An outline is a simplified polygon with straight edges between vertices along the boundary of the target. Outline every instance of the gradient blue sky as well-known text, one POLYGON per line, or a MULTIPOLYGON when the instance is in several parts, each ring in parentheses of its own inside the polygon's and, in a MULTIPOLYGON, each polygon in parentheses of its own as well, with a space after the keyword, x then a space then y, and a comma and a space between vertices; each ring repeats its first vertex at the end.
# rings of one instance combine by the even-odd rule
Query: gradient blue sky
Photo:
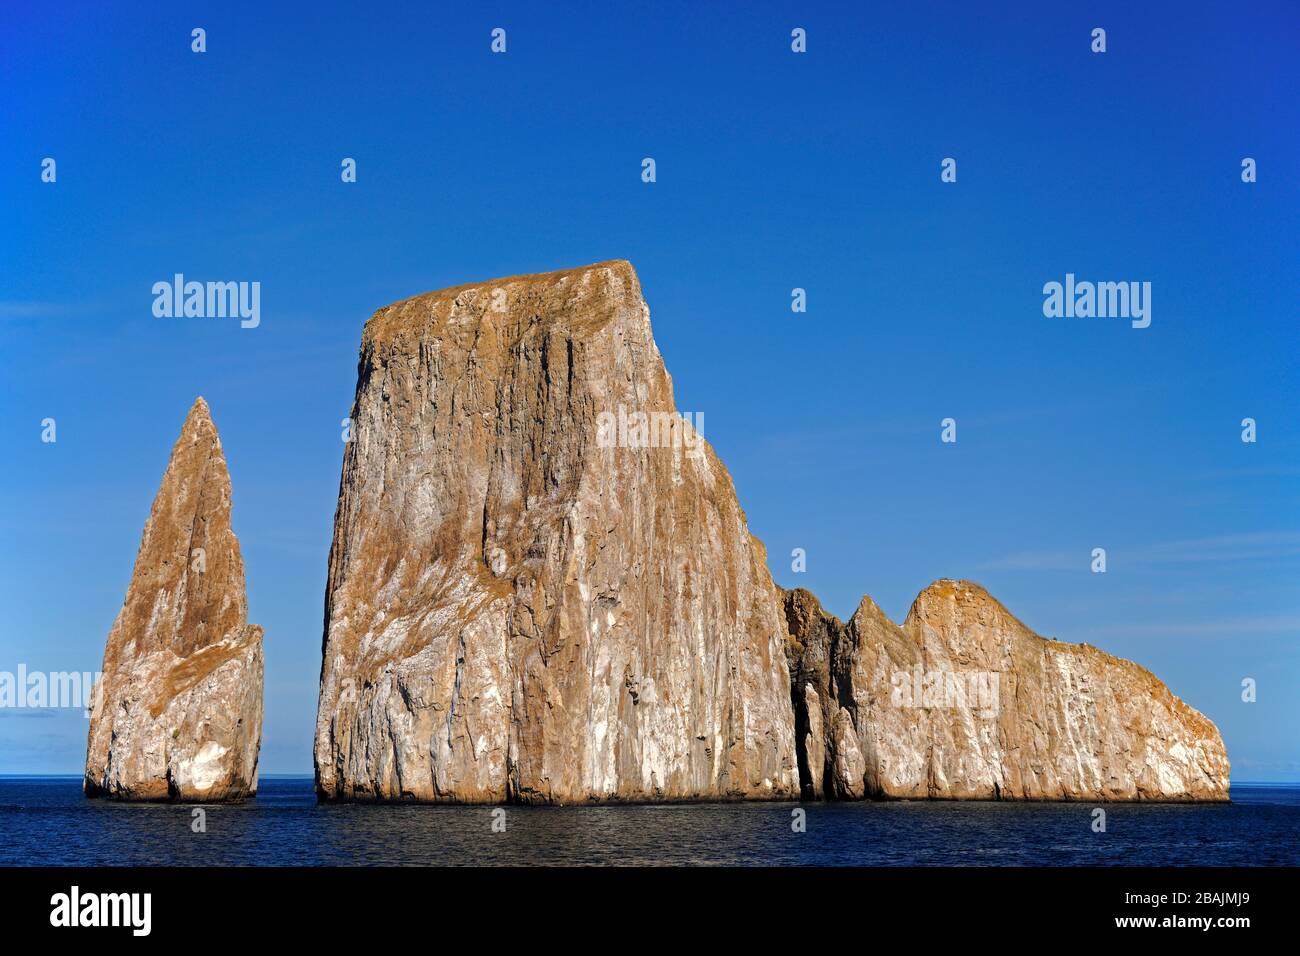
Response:
MULTIPOLYGON (((1146 665, 1223 729, 1237 780, 1300 780, 1300 406, 1297 402, 1300 6, 1278 3, 575 4, 394 5, 221 3, 5 5, 0 15, 0 333, 6 372, 0 379, 1 670, 97 670, 170 448, 196 394, 208 398, 228 456, 253 621, 266 627, 267 687, 262 772, 309 772, 328 551, 361 325, 382 304, 450 284, 626 257, 637 266, 681 410, 700 412, 781 585, 809 587, 843 616, 868 592, 897 620, 933 578, 974 578, 1041 634, 1093 644, 1146 665), (1152 281, 1153 324, 1043 317, 1041 287, 1070 271, 1086 279, 1152 281), (152 317, 150 286, 178 271, 196 279, 261 281, 263 323, 152 317), (1108 549, 1108 574, 1089 573, 1091 548, 1108 549), (489 53, 489 31, 507 28, 509 53, 489 53), (959 443, 940 444, 939 421, 957 418, 959 443), (808 54, 789 52, 792 27, 808 29, 808 54), (1089 52, 1092 27, 1108 29, 1108 53, 1089 52), (358 159, 358 183, 339 182, 343 156, 358 159), (1259 420, 1258 444, 1239 441, 1244 416, 1259 420), (808 289, 808 313, 790 313, 793 286, 808 289), (1259 680, 1258 703, 1240 702, 1242 677, 1259 680), (1258 184, 1239 181, 1244 156, 1259 161, 1258 184), (189 52, 192 27, 207 29, 208 53, 189 52), (958 183, 941 184, 939 162, 958 159, 958 183), (43 157, 58 160, 58 183, 39 182, 43 157), (57 418, 58 443, 40 443, 40 421, 57 418), (644 156, 657 159, 658 183, 640 182, 644 156), (792 548, 807 549, 807 573, 791 573, 792 548)), ((80 772, 87 723, 78 712, 0 710, 0 772, 80 772)))

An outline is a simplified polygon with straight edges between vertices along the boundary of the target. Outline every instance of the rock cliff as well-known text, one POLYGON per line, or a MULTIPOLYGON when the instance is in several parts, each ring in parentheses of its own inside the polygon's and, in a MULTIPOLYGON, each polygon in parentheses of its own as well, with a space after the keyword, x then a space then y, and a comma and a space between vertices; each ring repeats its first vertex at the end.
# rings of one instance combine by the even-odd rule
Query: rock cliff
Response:
POLYGON ((317 790, 323 799, 558 803, 812 797, 922 797, 993 799, 1226 800, 1229 764, 1218 730, 1142 668, 1099 651, 1039 638, 977 585, 942 580, 921 593, 901 627, 866 598, 848 624, 830 617, 806 591, 782 592, 772 584, 761 544, 751 537, 728 475, 694 422, 679 417, 634 270, 622 261, 451 288, 402 301, 376 312, 364 329, 329 565, 315 754, 317 790))
POLYGON ((93 695, 84 783, 86 794, 132 800, 235 801, 256 793, 262 718, 263 663, 262 628, 248 624, 243 565, 238 542, 230 526, 231 484, 219 437, 205 401, 199 397, 184 423, 148 518, 123 607, 109 633, 100 680, 93 695))
POLYGON ((503 279, 423 294, 379 310, 365 326, 329 564, 315 759, 318 794, 327 799, 553 803, 794 797, 798 792, 784 615, 759 542, 750 536, 730 478, 694 423, 679 417, 635 272, 626 261, 503 279))
POLYGON ((1087 645, 1072 645, 1038 637, 976 583, 939 580, 920 594, 900 628, 867 597, 847 624, 829 616, 807 590, 785 591, 785 610, 791 633, 789 657, 802 789, 805 796, 926 798, 1130 800, 1227 800, 1229 764, 1220 734, 1212 722, 1180 700, 1147 670, 1087 645))

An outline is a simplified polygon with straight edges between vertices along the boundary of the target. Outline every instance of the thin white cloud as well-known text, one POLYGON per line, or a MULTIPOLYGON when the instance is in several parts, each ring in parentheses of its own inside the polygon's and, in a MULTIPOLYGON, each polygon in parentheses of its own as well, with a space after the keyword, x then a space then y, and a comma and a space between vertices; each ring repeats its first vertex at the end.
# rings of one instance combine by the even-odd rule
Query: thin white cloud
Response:
POLYGON ((1278 615, 1272 616, 1243 617, 1219 619, 1199 618, 1191 621, 1173 622, 1136 623, 1093 628, 1074 629, 1076 634, 1084 637, 1099 636, 1170 636, 1246 637, 1251 635, 1284 633, 1300 635, 1300 615, 1278 615))
POLYGON ((0 320, 33 318, 50 314, 57 306, 46 303, 22 302, 0 302, 0 320))
MULTIPOLYGON (((1108 562, 1117 566, 1138 567, 1193 563, 1230 563, 1300 557, 1300 532, 1284 531, 1269 531, 1204 537, 1143 545, 1135 547, 1115 546, 1108 548, 1108 562)), ((1088 567, 1091 559, 1091 546, 1076 550, 1064 549, 1025 550, 1004 555, 976 565, 978 570, 1033 571, 1072 571, 1088 567)))
POLYGON ((1196 478, 1206 480, 1212 480, 1231 479, 1247 477, 1300 477, 1300 467, 1292 466, 1257 466, 1215 470, 1198 474, 1196 478))
POLYGON ((1038 571, 1055 571, 1076 570, 1087 568, 1090 557, 1090 550, 1073 551, 1062 549, 1054 550, 1028 550, 1016 552, 974 565, 977 570, 1038 571))
POLYGON ((0 301, 0 321, 52 318, 85 313, 93 308, 88 304, 71 302, 0 301))

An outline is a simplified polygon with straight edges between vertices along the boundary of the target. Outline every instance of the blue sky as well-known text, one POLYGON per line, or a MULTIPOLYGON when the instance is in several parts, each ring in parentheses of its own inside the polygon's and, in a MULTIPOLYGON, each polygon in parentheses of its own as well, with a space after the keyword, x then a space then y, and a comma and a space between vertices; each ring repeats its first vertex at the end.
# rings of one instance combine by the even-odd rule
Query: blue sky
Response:
MULTIPOLYGON (((978 580, 1038 633, 1093 644, 1146 665, 1223 729, 1236 780, 1300 780, 1300 423, 1297 374, 1300 10, 1292 3, 1171 4, 1172 14, 1121 4, 769 4, 489 5, 484 8, 228 3, 6 5, 0 16, 1 381, 0 670, 97 670, 170 448, 196 394, 208 398, 228 456, 253 621, 266 627, 267 683, 262 772, 309 772, 328 550, 361 326, 378 306, 450 284, 626 257, 637 266, 681 410, 700 412, 781 585, 807 587, 844 617, 867 592, 900 621, 918 590, 940 576, 978 580), (151 284, 179 272, 196 279, 260 281, 262 323, 153 317, 151 284), (1043 317, 1041 286, 1070 272, 1082 279, 1152 282, 1152 323, 1043 317), (507 29, 508 53, 490 54, 490 30, 507 29), (1107 548, 1107 574, 1089 572, 1092 548, 1107 548), (939 442, 942 418, 958 420, 957 444, 939 442), (808 313, 790 312, 791 288, 807 289, 808 313), (808 30, 808 53, 789 51, 794 26, 808 30), (1240 181, 1242 157, 1258 160, 1258 183, 1240 181), (940 183, 942 158, 958 160, 958 182, 940 183), (358 182, 340 182, 341 158, 357 159, 358 182), (207 29, 207 53, 190 52, 191 28, 207 29), (1107 29, 1107 53, 1090 53, 1090 31, 1107 29), (57 444, 39 441, 44 417, 57 419, 57 444), (40 182, 42 158, 57 159, 57 183, 40 182), (1242 678, 1258 680, 1258 702, 1240 701, 1242 678), (1245 416, 1258 420, 1258 442, 1239 440, 1245 416), (640 181, 645 156, 657 160, 657 183, 640 181), (807 572, 790 571, 794 547, 807 549, 807 572)), ((0 772, 79 772, 87 724, 79 713, 0 711, 0 772)))

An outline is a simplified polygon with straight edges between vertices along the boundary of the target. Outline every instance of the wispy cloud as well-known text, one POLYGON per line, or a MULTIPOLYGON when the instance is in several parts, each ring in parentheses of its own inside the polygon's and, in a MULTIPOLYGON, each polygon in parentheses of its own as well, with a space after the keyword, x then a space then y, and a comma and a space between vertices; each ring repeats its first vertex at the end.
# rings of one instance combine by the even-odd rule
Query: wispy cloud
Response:
POLYGON ((56 318, 84 313, 92 309, 90 304, 78 302, 0 301, 0 321, 12 321, 34 319, 56 318))
POLYGON ((0 302, 0 320, 6 320, 34 318, 49 314, 51 309, 55 308, 52 304, 29 302, 0 302))
POLYGON ((1091 628, 1075 629, 1078 637, 1131 636, 1183 636, 1242 637, 1254 635, 1283 633, 1300 635, 1300 615, 1278 615, 1274 616, 1242 617, 1218 619, 1199 618, 1193 621, 1140 623, 1091 628))
POLYGON ((1218 470, 1201 474, 1196 477, 1209 480, 1230 479, 1249 477, 1300 477, 1300 466, 1293 467, 1281 466, 1260 466, 1218 470))
MULTIPOLYGON (((1154 566, 1194 563, 1237 563, 1259 560, 1300 557, 1300 532, 1282 531, 1268 531, 1177 540, 1130 547, 1118 546, 1108 549, 1109 560, 1133 567, 1154 566)), ((1092 547, 1076 549, 1056 548, 1018 551, 975 565, 978 570, 1029 571, 1073 571, 1088 567, 1092 547)))
POLYGON ((1081 567, 1086 567, 1089 559, 1087 550, 1079 551, 1060 549, 1041 549, 1014 552, 973 565, 977 570, 998 571, 1056 571, 1077 570, 1081 567))
POLYGON ((1232 562, 1300 556, 1300 532, 1272 531, 1242 534, 1214 536, 1152 545, 1131 551, 1130 560, 1153 564, 1200 562, 1232 562))

